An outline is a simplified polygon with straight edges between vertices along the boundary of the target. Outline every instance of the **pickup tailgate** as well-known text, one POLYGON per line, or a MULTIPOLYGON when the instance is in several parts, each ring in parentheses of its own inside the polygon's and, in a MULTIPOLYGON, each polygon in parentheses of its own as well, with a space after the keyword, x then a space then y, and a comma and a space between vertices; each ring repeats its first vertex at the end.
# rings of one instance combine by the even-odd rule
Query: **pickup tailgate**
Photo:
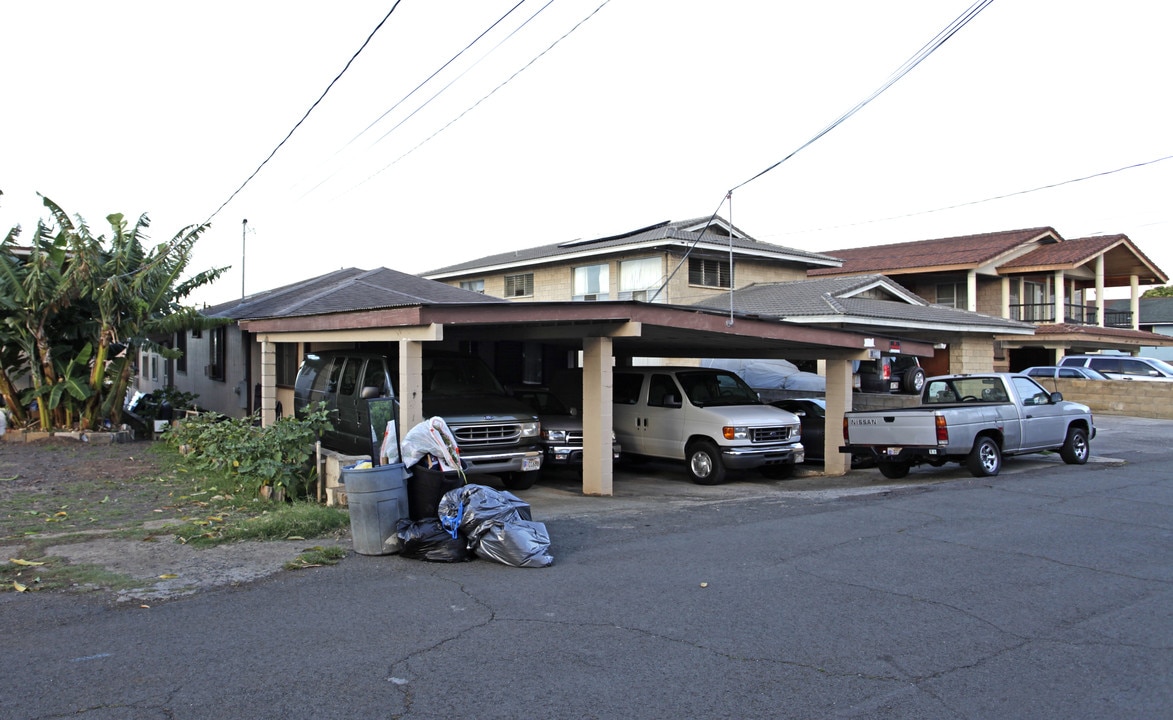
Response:
POLYGON ((845 414, 847 438, 849 444, 855 446, 935 446, 938 442, 936 426, 936 412, 930 409, 914 408, 852 412, 845 414))

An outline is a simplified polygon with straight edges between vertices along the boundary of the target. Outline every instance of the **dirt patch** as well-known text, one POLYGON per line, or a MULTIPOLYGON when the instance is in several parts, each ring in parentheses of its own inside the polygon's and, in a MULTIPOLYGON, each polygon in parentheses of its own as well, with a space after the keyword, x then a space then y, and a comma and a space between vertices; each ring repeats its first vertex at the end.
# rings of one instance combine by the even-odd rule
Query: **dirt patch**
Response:
POLYGON ((232 543, 202 550, 178 542, 173 528, 204 511, 209 499, 196 480, 177 471, 157 443, 142 440, 122 443, 104 443, 52 438, 29 443, 0 441, 0 591, 17 588, 113 592, 116 600, 157 599, 186 595, 205 589, 243 583, 278 572, 309 546, 333 544, 349 546, 348 537, 327 540, 232 543), (45 562, 41 565, 20 565, 12 561, 45 562))

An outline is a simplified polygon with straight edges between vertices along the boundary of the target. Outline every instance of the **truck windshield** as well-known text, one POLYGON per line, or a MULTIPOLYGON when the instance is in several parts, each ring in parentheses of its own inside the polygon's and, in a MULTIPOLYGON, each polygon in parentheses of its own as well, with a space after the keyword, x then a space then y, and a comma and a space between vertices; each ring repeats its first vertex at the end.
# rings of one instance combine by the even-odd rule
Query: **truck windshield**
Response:
POLYGON ((698 407, 726 405, 762 404, 756 392, 734 373, 716 370, 678 372, 677 377, 690 402, 698 407))

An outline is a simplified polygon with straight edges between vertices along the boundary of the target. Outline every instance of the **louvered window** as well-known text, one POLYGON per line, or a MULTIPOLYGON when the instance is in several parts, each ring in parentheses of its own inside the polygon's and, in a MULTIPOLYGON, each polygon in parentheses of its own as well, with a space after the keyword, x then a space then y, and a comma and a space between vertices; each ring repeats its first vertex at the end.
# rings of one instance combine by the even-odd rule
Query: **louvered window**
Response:
POLYGON ((505 297, 509 298, 518 297, 525 297, 532 296, 534 292, 534 282, 532 272, 527 274, 509 275, 505 276, 504 280, 505 288, 505 297))
POLYGON ((689 265, 689 284, 708 287, 725 288, 730 288, 732 283, 730 264, 727 260, 722 260, 698 258, 690 258, 689 265))

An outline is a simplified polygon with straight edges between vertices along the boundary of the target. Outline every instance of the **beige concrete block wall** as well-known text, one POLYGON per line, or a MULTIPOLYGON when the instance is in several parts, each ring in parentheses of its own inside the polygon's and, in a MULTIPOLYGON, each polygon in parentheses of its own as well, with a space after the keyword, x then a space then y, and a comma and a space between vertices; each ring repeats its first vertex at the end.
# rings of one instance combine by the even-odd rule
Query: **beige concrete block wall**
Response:
POLYGON ((988 337, 974 338, 976 337, 959 336, 950 347, 950 373, 984 373, 993 371, 993 356, 992 339, 988 337))
POLYGON ((991 279, 979 277, 976 309, 978 313, 999 317, 1003 316, 1001 278, 991 279))
POLYGON ((1087 404, 1093 413, 1162 419, 1173 419, 1173 382, 1153 382, 1082 380, 1064 378, 1056 380, 1038 379, 1045 388, 1062 393, 1064 399, 1087 404))

